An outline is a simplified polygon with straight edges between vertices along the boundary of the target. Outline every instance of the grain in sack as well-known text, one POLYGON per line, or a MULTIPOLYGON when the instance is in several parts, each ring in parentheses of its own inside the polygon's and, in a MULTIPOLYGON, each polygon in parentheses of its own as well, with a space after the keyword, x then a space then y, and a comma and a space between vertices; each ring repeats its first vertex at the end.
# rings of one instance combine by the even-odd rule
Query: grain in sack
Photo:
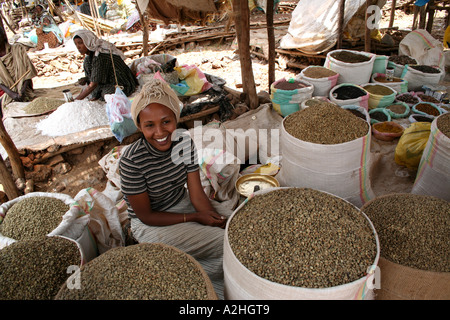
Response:
POLYGON ((307 68, 303 69, 299 75, 295 78, 300 81, 303 80, 309 83, 313 84, 314 88, 312 95, 313 97, 318 96, 322 96, 326 97, 329 95, 329 91, 336 85, 339 77, 339 74, 334 71, 321 66, 308 66, 307 68))
POLYGON ((346 83, 352 83, 358 85, 370 82, 370 80, 376 55, 371 53, 351 50, 341 50, 330 51, 327 55, 324 65, 324 67, 331 69, 340 75, 337 84, 346 83))
POLYGON ((320 190, 334 194, 359 207, 374 196, 371 186, 369 173, 372 162, 370 150, 371 132, 369 123, 334 104, 328 103, 304 109, 284 118, 280 131, 281 169, 277 176, 281 186, 286 187, 305 187, 320 190))
POLYGON ((445 113, 434 120, 431 124, 431 132, 421 157, 415 181, 411 193, 416 194, 420 194, 434 196, 445 200, 450 201, 450 113, 445 113))

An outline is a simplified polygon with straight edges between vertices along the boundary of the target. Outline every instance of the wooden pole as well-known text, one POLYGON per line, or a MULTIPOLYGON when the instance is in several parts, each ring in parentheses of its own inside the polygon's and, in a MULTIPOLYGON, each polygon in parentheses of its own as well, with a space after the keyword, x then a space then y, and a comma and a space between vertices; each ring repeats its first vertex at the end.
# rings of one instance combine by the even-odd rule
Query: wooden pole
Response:
POLYGON ((419 29, 425 29, 426 21, 426 5, 424 5, 420 7, 419 14, 419 29))
POLYGON ((337 49, 343 48, 342 47, 342 43, 344 24, 345 4, 345 0, 340 0, 339 6, 338 17, 338 30, 337 49))
POLYGON ((241 68, 241 76, 243 84, 243 90, 247 95, 246 103, 249 105, 250 109, 256 109, 259 105, 259 100, 256 91, 256 87, 252 67, 252 63, 250 55, 250 14, 247 0, 233 0, 232 2, 235 20, 236 33, 238 41, 239 53, 241 68))
POLYGON ((426 25, 426 29, 431 35, 434 19, 435 10, 434 7, 434 0, 430 0, 428 4, 427 3, 428 20, 426 25))
POLYGON ((370 5, 370 0, 366 0, 366 4, 365 25, 365 52, 370 52, 371 50, 371 30, 368 28, 367 23, 369 15, 368 12, 368 8, 370 5))
POLYGON ((1 155, 0 156, 0 182, 3 186, 4 191, 8 198, 8 200, 11 200, 20 196, 21 196, 21 194, 15 183, 13 178, 8 169, 1 155))
POLYGON ((140 22, 143 29, 143 56, 148 56, 149 54, 149 44, 148 46, 149 38, 149 33, 148 22, 146 18, 146 13, 145 15, 146 10, 145 9, 143 14, 136 1, 135 6, 138 12, 140 18, 140 22))
POLYGON ((267 28, 268 40, 268 74, 269 94, 271 91, 271 84, 275 82, 275 39, 273 22, 274 18, 274 9, 273 11, 274 4, 274 0, 267 0, 266 15, 267 28))
POLYGON ((397 0, 392 0, 391 9, 390 19, 389 24, 389 28, 392 28, 394 24, 395 15, 396 1, 397 0))
POLYGON ((25 179, 25 173, 22 161, 21 161, 19 153, 15 145, 7 131, 2 121, 0 121, 0 142, 7 153, 10 159, 11 164, 13 173, 16 179, 19 178, 25 179))

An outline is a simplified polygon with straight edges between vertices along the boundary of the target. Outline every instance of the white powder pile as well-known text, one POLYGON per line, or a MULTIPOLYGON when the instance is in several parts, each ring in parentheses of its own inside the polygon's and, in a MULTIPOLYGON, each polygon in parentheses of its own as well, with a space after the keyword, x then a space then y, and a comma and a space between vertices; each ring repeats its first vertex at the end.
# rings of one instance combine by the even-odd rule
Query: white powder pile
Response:
POLYGON ((101 126, 109 125, 109 120, 106 111, 104 103, 93 101, 82 100, 80 101, 75 101, 62 104, 58 109, 37 124, 35 127, 45 135, 54 137, 74 133, 101 126))

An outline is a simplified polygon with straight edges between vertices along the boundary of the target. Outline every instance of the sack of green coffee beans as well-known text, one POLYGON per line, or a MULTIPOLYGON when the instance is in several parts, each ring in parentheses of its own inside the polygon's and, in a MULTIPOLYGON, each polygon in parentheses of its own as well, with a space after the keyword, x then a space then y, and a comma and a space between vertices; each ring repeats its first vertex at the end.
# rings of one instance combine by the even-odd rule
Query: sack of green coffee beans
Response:
POLYGON ((290 115, 283 120, 280 130, 281 169, 277 176, 281 186, 298 187, 307 187, 332 193, 346 200, 359 207, 374 196, 371 186, 369 173, 371 169, 372 161, 370 150, 371 132, 369 123, 359 118, 343 108, 331 103, 323 103, 311 108, 307 108, 290 115))
POLYGON ((371 220, 378 233, 381 248, 380 261, 380 275, 381 281, 379 289, 376 293, 378 300, 448 300, 450 296, 450 268, 448 263, 450 248, 450 202, 433 196, 407 193, 395 193, 387 195, 380 196, 366 203, 361 209, 371 220))
POLYGON ((415 181, 411 193, 435 196, 445 200, 450 201, 450 119, 450 113, 446 113, 436 118, 431 124, 431 131, 424 150, 421 157, 415 181))
POLYGON ((48 235, 48 236, 61 235, 80 242, 85 252, 86 259, 91 259, 97 255, 97 250, 95 242, 89 234, 90 232, 88 228, 89 216, 81 209, 73 198, 65 194, 58 193, 32 192, 8 201, 0 206, 0 249, 17 241, 32 240, 48 235))
POLYGON ((73 290, 67 284, 63 284, 55 298, 57 300, 187 300, 218 300, 217 295, 209 277, 199 263, 193 257, 174 247, 160 243, 142 243, 134 245, 112 248, 81 267, 79 275, 79 290, 73 290))
POLYGON ((0 268, 1 272, 0 281, 0 300, 52 300, 58 292, 60 288, 69 277, 75 271, 81 266, 83 260, 81 248, 77 242, 69 238, 58 236, 45 236, 30 240, 17 241, 6 247, 0 250, 0 268))
POLYGON ((373 299, 373 280, 371 270, 375 270, 379 256, 378 236, 369 219, 354 205, 332 194, 308 188, 286 188, 267 189, 257 192, 233 212, 227 224, 224 243, 224 282, 226 299, 249 300, 291 299, 306 300, 337 299, 373 299))

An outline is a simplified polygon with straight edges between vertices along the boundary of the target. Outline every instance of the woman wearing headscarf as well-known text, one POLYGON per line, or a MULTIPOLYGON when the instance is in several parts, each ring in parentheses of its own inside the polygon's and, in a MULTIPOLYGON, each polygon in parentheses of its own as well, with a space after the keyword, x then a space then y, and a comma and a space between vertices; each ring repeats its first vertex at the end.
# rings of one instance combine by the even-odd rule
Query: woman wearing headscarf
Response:
POLYGON ((193 141, 185 131, 177 128, 182 105, 175 92, 163 80, 153 79, 146 83, 139 94, 134 98, 131 109, 131 117, 144 136, 132 144, 125 150, 119 161, 119 167, 121 182, 121 190, 128 205, 128 213, 130 218, 132 235, 137 241, 150 243, 159 242, 174 246, 196 258, 208 274, 220 298, 223 294, 223 248, 224 230, 228 216, 232 213, 230 209, 207 197, 201 184, 197 152, 193 141))
POLYGON ((10 46, 5 30, 0 26, 0 86, 1 106, 3 107, 13 101, 25 101, 32 100, 33 96, 33 87, 32 78, 37 77, 37 72, 31 60, 27 54, 26 47, 18 42, 10 46))
POLYGON ((43 14, 41 18, 41 22, 40 26, 36 30, 37 39, 37 43, 36 50, 43 50, 45 46, 44 44, 47 43, 49 48, 55 48, 59 46, 63 43, 64 39, 62 32, 51 15, 49 14, 43 14))
POLYGON ((85 56, 83 65, 88 85, 75 99, 82 100, 91 94, 91 100, 104 99, 104 94, 114 94, 117 86, 121 88, 124 94, 128 96, 132 94, 138 85, 137 79, 131 70, 124 62, 125 57, 122 51, 118 49, 111 43, 99 38, 92 32, 88 30, 79 30, 73 35, 73 40, 79 52, 85 56))

